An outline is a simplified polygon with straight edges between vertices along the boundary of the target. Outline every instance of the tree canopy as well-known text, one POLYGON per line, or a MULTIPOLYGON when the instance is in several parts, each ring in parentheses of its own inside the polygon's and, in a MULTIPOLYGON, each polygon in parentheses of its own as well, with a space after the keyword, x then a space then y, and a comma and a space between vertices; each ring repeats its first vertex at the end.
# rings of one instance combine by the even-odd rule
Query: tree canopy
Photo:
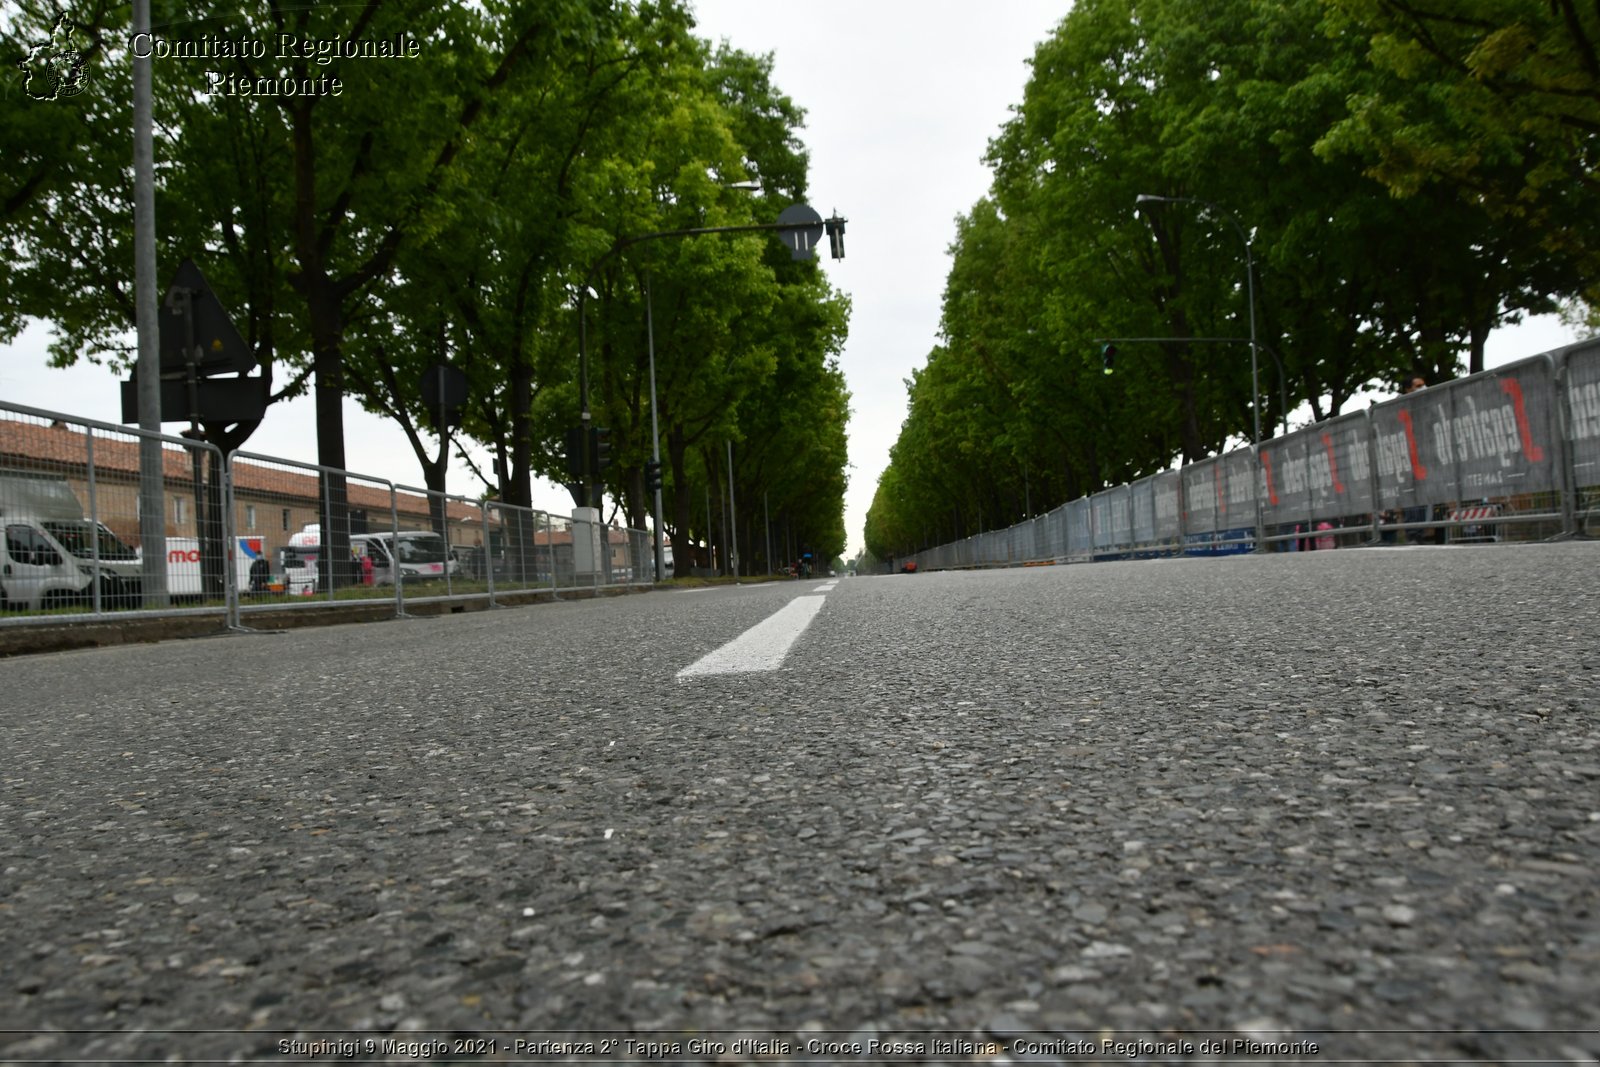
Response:
MULTIPOLYGON (((426 486, 442 490, 448 459, 418 386, 427 367, 446 362, 466 374, 470 393, 460 432, 494 457, 483 490, 506 503, 530 504, 534 476, 565 479, 564 433, 577 422, 577 289, 593 283, 587 318, 596 421, 613 429, 617 459, 605 487, 635 525, 648 514, 642 472, 650 456, 648 299, 655 316, 654 347, 672 538, 680 568, 694 563, 693 543, 730 555, 699 503, 725 496, 727 443, 732 442, 739 533, 760 527, 762 507, 829 557, 843 551, 844 436, 849 400, 836 364, 849 307, 812 262, 795 264, 768 234, 654 242, 611 257, 592 279, 589 268, 626 239, 662 230, 769 222, 805 192, 804 112, 773 83, 771 59, 702 41, 682 0, 569 0, 540 4, 439 5, 423 0, 376 0, 360 5, 151 4, 154 36, 170 45, 260 41, 199 60, 131 56, 129 14, 123 4, 86 0, 66 10, 91 75, 87 90, 69 99, 19 100, 0 110, 0 144, 11 164, 0 180, 0 239, 13 254, 0 263, 0 339, 38 318, 54 327, 53 360, 132 364, 133 282, 129 63, 150 62, 155 83, 159 278, 193 257, 239 325, 277 399, 316 390, 321 464, 343 467, 343 398, 395 420, 409 438, 426 486), (374 59, 277 48, 282 33, 299 42, 402 41, 400 58, 374 59)), ((13 67, 53 28, 55 5, 26 0, 0 27, 0 60, 13 67)), ((224 448, 244 444, 255 424, 205 427, 224 448)), ((744 550, 746 570, 767 562, 744 550)))
POLYGON ((1094 490, 1212 454, 1308 403, 1314 420, 1337 415, 1357 392, 1419 370, 1431 381, 1482 368, 1484 342, 1493 327, 1594 295, 1596 96, 1596 13, 1561 0, 1080 0, 1036 52, 1023 99, 989 147, 992 189, 959 223, 942 308, 940 342, 908 383, 910 409, 867 518, 867 550, 882 559, 1013 522, 1094 490), (1104 344, 1117 345, 1114 373, 1103 373, 1104 344), (1257 337, 1258 383, 1251 376, 1251 336, 1257 337))

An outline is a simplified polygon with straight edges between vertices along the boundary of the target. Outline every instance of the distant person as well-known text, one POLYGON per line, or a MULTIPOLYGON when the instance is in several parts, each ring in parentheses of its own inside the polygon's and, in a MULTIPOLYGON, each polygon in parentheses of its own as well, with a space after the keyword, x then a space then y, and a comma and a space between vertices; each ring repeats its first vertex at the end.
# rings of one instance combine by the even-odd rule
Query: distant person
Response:
POLYGON ((250 592, 258 594, 268 592, 270 583, 270 567, 264 555, 255 558, 250 565, 248 575, 250 592))

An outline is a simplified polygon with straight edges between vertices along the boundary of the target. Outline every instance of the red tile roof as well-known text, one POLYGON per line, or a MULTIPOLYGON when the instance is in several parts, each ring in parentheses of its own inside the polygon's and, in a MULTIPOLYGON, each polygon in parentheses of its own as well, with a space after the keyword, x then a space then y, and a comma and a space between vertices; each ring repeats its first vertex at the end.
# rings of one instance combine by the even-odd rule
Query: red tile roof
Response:
MULTIPOLYGON (((60 424, 46 425, 15 420, 0 411, 0 464, 35 470, 59 469, 61 474, 85 475, 88 467, 88 436, 83 429, 60 424)), ((314 505, 320 497, 318 472, 240 459, 233 469, 235 489, 255 496, 270 495, 314 505)), ((93 436, 94 464, 97 472, 136 477, 139 469, 139 440, 133 436, 116 437, 98 429, 93 436)), ((389 488, 362 481, 347 482, 347 497, 352 507, 387 512, 390 505, 389 488)), ((164 442, 163 447, 164 479, 187 487, 193 478, 191 453, 164 442)), ((428 515, 427 499, 416 493, 398 492, 395 506, 404 515, 428 515)), ((480 515, 478 507, 453 499, 447 505, 451 521, 476 521, 480 515)))

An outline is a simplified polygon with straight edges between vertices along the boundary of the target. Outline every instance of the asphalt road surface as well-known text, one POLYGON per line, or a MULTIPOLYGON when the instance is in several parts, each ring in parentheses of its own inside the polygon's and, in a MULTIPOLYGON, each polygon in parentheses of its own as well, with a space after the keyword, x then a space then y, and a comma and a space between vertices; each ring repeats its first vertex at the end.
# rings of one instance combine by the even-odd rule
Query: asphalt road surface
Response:
POLYGON ((516 1061, 1269 1062, 1524 1060, 1594 1062, 1600 1041, 1600 544, 1356 551, 846 579, 671 592, 359 626, 0 660, 0 1060, 516 1061))

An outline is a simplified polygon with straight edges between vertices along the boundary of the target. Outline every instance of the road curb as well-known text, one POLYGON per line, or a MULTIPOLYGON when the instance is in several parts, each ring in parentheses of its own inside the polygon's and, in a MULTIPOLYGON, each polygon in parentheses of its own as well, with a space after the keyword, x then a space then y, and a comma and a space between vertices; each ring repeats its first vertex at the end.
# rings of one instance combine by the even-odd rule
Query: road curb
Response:
MULTIPOLYGON (((153 617, 125 616, 102 621, 74 622, 58 625, 19 625, 0 627, 0 658, 222 635, 230 634, 220 613, 153 617)), ((389 621, 397 620, 392 602, 348 604, 308 604, 279 609, 245 610, 240 621, 250 631, 267 631, 389 621)), ((617 586, 595 589, 567 589, 554 596, 549 590, 495 593, 495 608, 520 607, 563 600, 589 599, 651 591, 651 586, 617 586)), ((490 604, 485 596, 432 598, 405 602, 407 616, 426 617, 490 610, 490 604)))

